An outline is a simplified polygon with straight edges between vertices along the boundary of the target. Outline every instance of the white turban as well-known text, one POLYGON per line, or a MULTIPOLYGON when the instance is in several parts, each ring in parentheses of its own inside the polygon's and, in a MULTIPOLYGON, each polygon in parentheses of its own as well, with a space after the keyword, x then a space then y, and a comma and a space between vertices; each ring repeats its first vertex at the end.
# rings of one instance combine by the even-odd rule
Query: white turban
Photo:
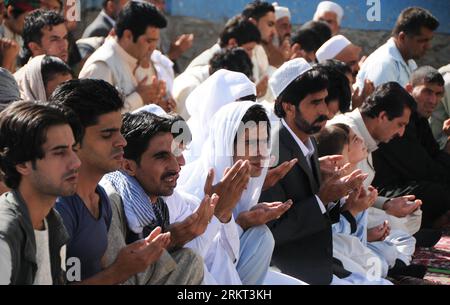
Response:
POLYGON ((303 58, 296 58, 286 62, 277 69, 269 80, 269 85, 272 91, 276 99, 284 89, 295 79, 304 73, 312 68, 310 64, 303 58))
POLYGON ((316 52, 316 57, 319 63, 321 63, 329 59, 332 59, 337 55, 351 43, 345 36, 341 35, 336 35, 331 38, 322 45, 316 52))
POLYGON ((185 152, 185 156, 188 163, 196 159, 200 154, 203 145, 209 133, 209 125, 213 116, 220 108, 241 98, 251 95, 256 95, 256 85, 248 79, 243 73, 230 71, 224 69, 220 69, 210 76, 191 93, 186 100, 186 107, 188 112, 191 116, 187 123, 192 133, 192 140, 189 150, 185 152))
POLYGON ((291 19, 291 16, 290 11, 288 7, 279 6, 277 2, 275 2, 271 4, 273 5, 275 10, 275 14, 276 20, 278 20, 284 17, 289 17, 287 18, 291 19))
POLYGON ((313 19, 317 21, 320 15, 321 15, 326 12, 332 12, 336 14, 337 16, 337 21, 340 25, 344 14, 344 11, 342 7, 338 4, 334 2, 330 1, 321 1, 318 6, 315 13, 313 19))
POLYGON ((20 93, 23 100, 34 101, 47 101, 47 97, 41 71, 41 64, 43 59, 45 55, 39 55, 29 60, 28 63, 15 73, 14 76, 18 84, 20 93))

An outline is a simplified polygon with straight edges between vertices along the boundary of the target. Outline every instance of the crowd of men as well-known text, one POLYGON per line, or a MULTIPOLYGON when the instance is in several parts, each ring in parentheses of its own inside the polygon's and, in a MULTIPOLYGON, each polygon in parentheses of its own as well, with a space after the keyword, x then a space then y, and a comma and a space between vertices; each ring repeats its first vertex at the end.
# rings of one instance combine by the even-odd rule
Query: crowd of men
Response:
POLYGON ((423 279, 428 266, 411 264, 416 247, 434 247, 450 224, 450 67, 417 66, 415 61, 425 56, 440 22, 430 12, 420 7, 407 7, 399 14, 390 38, 365 57, 361 48, 339 32, 345 11, 337 2, 321 1, 311 19, 293 32, 289 8, 257 0, 249 3, 226 23, 216 43, 194 58, 183 72, 176 61, 196 42, 189 32, 171 41, 167 37, 164 1, 104 0, 102 10, 77 41, 73 35, 78 23, 65 20, 62 0, 0 0, 0 235, 0 284, 89 284, 268 285, 433 284, 423 279))

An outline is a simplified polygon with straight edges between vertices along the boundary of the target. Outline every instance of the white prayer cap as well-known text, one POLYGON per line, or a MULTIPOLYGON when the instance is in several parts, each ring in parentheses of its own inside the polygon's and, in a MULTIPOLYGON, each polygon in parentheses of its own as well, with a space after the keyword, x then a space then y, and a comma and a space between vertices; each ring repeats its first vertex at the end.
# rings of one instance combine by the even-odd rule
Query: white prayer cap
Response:
POLYGON ((342 7, 338 4, 334 2, 330 1, 322 1, 318 5, 313 19, 317 21, 319 16, 326 12, 334 12, 337 16, 337 20, 338 24, 340 24, 344 14, 344 11, 342 7))
POLYGON ((269 85, 276 99, 284 89, 295 79, 304 73, 312 68, 310 64, 303 58, 296 58, 286 62, 277 69, 272 76, 269 81, 269 85))
POLYGON ((148 104, 133 111, 132 114, 136 114, 140 112, 146 112, 151 113, 158 116, 162 117, 166 117, 168 116, 166 112, 158 105, 154 104, 148 104))
POLYGON ((332 59, 337 55, 345 48, 352 43, 344 36, 342 35, 336 35, 331 38, 322 45, 316 52, 316 57, 319 63, 321 63, 329 59, 332 59))
POLYGON ((272 4, 275 9, 275 14, 276 20, 278 20, 284 17, 289 17, 287 18, 291 19, 291 16, 290 11, 288 7, 279 6, 277 2, 272 3, 272 4))

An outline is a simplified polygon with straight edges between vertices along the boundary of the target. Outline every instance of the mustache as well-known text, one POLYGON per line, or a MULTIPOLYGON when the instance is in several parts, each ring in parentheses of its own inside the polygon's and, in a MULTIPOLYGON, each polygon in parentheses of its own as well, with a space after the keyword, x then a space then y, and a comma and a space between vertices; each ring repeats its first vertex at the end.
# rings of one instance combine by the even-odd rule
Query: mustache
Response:
POLYGON ((329 118, 325 115, 320 115, 320 116, 316 118, 312 124, 312 125, 323 122, 323 121, 327 121, 328 119, 329 118))
POLYGON ((78 173, 78 169, 74 169, 76 170, 72 170, 68 172, 63 175, 63 179, 66 179, 78 173))
POLYGON ((168 171, 164 173, 161 177, 161 179, 165 179, 172 176, 176 176, 178 173, 178 171, 168 171))

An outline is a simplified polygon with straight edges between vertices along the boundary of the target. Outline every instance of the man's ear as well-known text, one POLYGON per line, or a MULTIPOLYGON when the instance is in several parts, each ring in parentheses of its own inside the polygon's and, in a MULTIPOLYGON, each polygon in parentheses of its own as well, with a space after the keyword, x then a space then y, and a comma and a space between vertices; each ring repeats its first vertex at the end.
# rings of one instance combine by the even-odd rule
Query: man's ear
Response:
POLYGON ((291 54, 297 54, 301 49, 301 45, 298 43, 294 43, 291 47, 291 54))
POLYGON ((285 113, 286 113, 286 117, 291 118, 295 117, 295 105, 286 102, 282 102, 282 106, 285 113))
POLYGON ((259 24, 258 23, 257 20, 252 17, 251 17, 247 19, 255 25, 259 24))
POLYGON ((45 54, 42 49, 40 45, 38 43, 34 42, 29 42, 28 44, 28 48, 29 48, 32 54, 32 58, 33 57, 40 55, 45 54))
POLYGON ((378 116, 377 119, 381 122, 385 122, 389 120, 388 116, 386 111, 381 111, 378 116))
POLYGON ((413 85, 410 83, 408 83, 405 87, 406 91, 411 94, 412 94, 413 90, 413 85))
POLYGON ((406 37, 406 34, 402 31, 398 34, 397 38, 399 41, 404 42, 406 37))
POLYGON ((32 166, 31 161, 26 161, 28 162, 21 163, 16 165, 15 167, 18 173, 22 175, 22 176, 26 176, 29 175, 32 170, 32 166))
POLYGON ((136 174, 137 166, 138 168, 137 164, 134 160, 124 159, 122 164, 122 168, 127 174, 131 176, 135 176, 136 174))

